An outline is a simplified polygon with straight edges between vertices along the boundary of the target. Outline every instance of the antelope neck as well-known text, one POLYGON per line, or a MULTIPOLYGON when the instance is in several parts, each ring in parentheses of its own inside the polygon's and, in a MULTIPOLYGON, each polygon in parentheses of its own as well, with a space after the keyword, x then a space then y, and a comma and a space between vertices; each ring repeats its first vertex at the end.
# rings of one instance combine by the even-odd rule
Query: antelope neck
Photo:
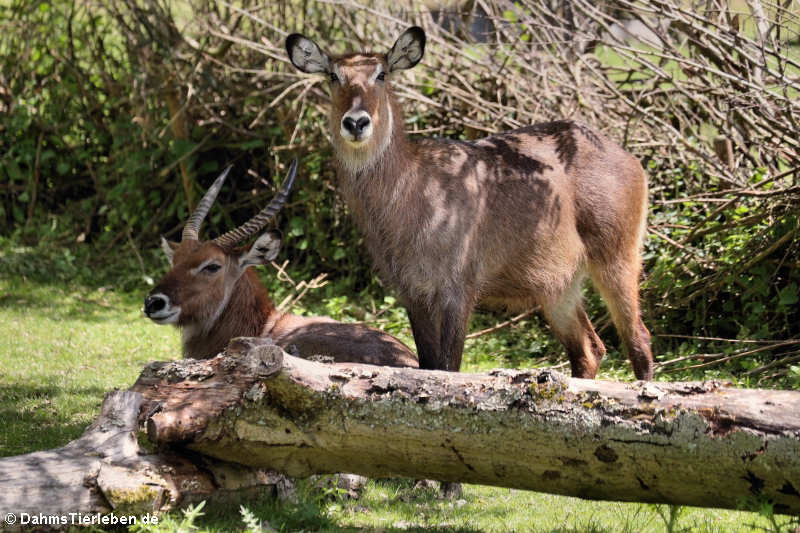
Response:
POLYGON ((184 356, 197 358, 212 357, 223 350, 227 345, 230 339, 240 336, 260 336, 265 324, 276 311, 273 303, 254 272, 248 268, 235 285, 225 308, 221 310, 217 319, 207 331, 200 331, 196 325, 189 325, 184 328, 183 342, 184 356))

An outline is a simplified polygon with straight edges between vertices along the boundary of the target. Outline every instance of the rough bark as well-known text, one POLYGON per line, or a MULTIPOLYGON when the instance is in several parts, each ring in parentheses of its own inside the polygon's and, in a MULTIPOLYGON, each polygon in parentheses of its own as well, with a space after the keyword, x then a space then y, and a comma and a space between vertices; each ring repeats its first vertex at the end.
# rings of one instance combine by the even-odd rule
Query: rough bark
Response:
POLYGON ((717 382, 679 383, 624 383, 567 378, 550 370, 500 370, 484 374, 466 374, 341 363, 327 364, 291 357, 265 339, 234 339, 225 354, 205 361, 188 360, 148 364, 131 391, 110 393, 96 422, 77 440, 62 448, 0 460, 0 509, 47 514, 106 512, 141 514, 208 497, 219 492, 246 490, 274 481, 246 467, 270 468, 298 478, 319 473, 350 472, 374 477, 403 476, 504 486, 591 498, 737 508, 753 497, 771 499, 777 512, 800 515, 800 392, 735 389, 717 382), (144 429, 157 451, 144 452, 137 441, 137 427, 144 429))
POLYGON ((134 391, 115 391, 106 396, 99 416, 80 438, 60 448, 0 459, 0 509, 4 514, 0 527, 0 531, 13 531, 17 529, 59 529, 75 525, 90 525, 89 521, 113 511, 117 517, 153 515, 176 506, 212 498, 236 498, 255 492, 273 491, 282 480, 278 475, 189 453, 178 454, 165 450, 149 453, 137 443, 138 426, 137 422, 143 397, 134 391), (8 523, 6 513, 14 513, 14 523, 8 523), (27 524, 22 523, 23 514, 31 516, 27 524))
POLYGON ((405 476, 513 487, 589 498, 739 508, 751 497, 771 499, 777 512, 800 514, 800 392, 736 389, 717 382, 675 383, 625 383, 567 378, 550 370, 497 371, 486 374, 467 374, 346 364, 322 364, 286 355, 277 347, 242 338, 228 348, 228 355, 194 365, 184 381, 186 362, 152 365, 134 386, 159 411, 146 419, 148 437, 161 444, 180 444, 205 455, 240 464, 276 469, 298 478, 319 473, 350 472, 374 477, 405 476))

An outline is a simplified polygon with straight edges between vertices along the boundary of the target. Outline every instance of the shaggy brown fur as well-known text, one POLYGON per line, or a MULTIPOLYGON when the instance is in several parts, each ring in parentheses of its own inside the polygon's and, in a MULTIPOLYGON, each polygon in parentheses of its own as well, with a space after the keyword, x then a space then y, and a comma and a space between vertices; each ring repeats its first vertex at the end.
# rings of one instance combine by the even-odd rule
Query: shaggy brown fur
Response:
POLYGON ((341 192, 354 215, 382 279, 399 293, 408 311, 422 368, 459 370, 469 316, 477 303, 517 309, 540 305, 555 334, 565 346, 574 376, 593 378, 606 351, 583 309, 580 288, 588 275, 605 300, 639 379, 652 379, 653 365, 648 332, 640 317, 638 283, 647 205, 647 178, 638 160, 613 142, 572 120, 533 125, 472 142, 431 139, 409 140, 405 134, 403 113, 391 86, 391 64, 413 65, 421 58, 425 40, 421 28, 412 29, 402 35, 389 54, 354 54, 329 58, 311 41, 295 34, 286 41, 293 64, 306 72, 332 73, 330 124, 341 192), (367 116, 371 124, 360 138, 349 135, 343 119, 367 116))

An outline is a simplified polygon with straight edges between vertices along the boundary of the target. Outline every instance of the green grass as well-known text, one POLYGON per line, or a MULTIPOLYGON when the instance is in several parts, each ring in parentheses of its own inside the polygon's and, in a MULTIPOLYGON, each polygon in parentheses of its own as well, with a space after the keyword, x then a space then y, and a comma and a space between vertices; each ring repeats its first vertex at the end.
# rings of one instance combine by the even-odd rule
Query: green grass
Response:
MULTIPOLYGON (((147 361, 179 358, 179 335, 175 329, 152 324, 140 314, 141 298, 148 288, 137 268, 86 269, 79 258, 59 250, 17 248, 0 239, 0 457, 58 447, 76 438, 96 415, 106 391, 130 387, 147 361), (111 290, 111 286, 135 287, 127 291, 111 290)), ((434 532, 523 531, 546 532, 658 532, 668 530, 658 512, 668 513, 669 507, 630 503, 600 502, 508 489, 467 485, 461 501, 438 500, 435 490, 417 488, 408 480, 371 480, 358 500, 345 499, 336 490, 319 488, 307 481, 299 482, 299 504, 282 504, 269 498, 242 502, 255 518, 280 531, 419 531, 434 532)), ((563 360, 558 349, 534 316, 500 332, 469 340, 465 357, 465 371, 482 371, 493 367, 543 365, 563 360)), ((335 286, 329 286, 303 300, 305 311, 333 315, 341 319, 367 318, 412 343, 404 312, 388 297, 378 305, 366 298, 324 298, 325 293, 336 293, 335 286)), ((677 531, 739 532, 773 530, 767 517, 754 513, 678 507, 677 531)), ((237 505, 208 504, 188 518, 180 510, 165 516, 157 526, 147 526, 147 531, 245 531, 246 525, 237 505)), ((603 365, 603 378, 632 379, 627 363, 614 352, 603 365)), ((473 322, 473 330, 491 325, 499 317, 480 313, 473 322)), ((790 531, 788 517, 775 518, 785 531, 790 531)), ((288 289, 279 287, 275 290, 281 297, 288 289)))
POLYGON ((180 354, 176 332, 155 326, 141 315, 139 300, 131 295, 121 295, 107 290, 78 287, 66 289, 15 278, 2 278, 0 282, 0 416, 4 426, 0 434, 0 455, 7 456, 56 446, 77 437, 94 417, 106 392, 116 388, 126 388, 133 384, 141 369, 148 361, 174 358, 180 354))
MULTIPOLYGON (((358 499, 343 498, 334 491, 318 489, 306 480, 299 484, 299 502, 295 504, 282 504, 273 500, 250 501, 234 505, 205 505, 192 523, 200 531, 212 533, 245 529, 241 505, 258 520, 269 524, 261 530, 340 532, 386 532, 391 531, 442 532, 623 533, 658 533, 666 531, 733 533, 759 531, 790 531, 798 524, 785 517, 774 517, 777 528, 765 517, 758 514, 726 510, 631 503, 586 501, 576 498, 502 488, 465 485, 463 499, 452 501, 439 499, 435 490, 415 488, 411 480, 376 480, 369 482, 358 499), (672 529, 666 527, 671 515, 675 518, 672 529)), ((185 517, 180 513, 171 513, 158 526, 147 529, 153 532, 187 530, 185 517)))

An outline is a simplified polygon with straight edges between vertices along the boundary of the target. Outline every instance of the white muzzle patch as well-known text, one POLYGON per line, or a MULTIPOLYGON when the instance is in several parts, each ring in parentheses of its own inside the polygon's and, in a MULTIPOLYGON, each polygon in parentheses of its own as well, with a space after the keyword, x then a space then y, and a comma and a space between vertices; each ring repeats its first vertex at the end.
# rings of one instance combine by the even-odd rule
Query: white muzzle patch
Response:
POLYGON ((172 304, 169 297, 162 293, 159 293, 148 296, 146 300, 143 312, 146 316, 156 323, 161 325, 177 323, 181 312, 181 307, 172 304))
POLYGON ((152 321, 160 325, 176 324, 178 320, 181 312, 180 307, 171 307, 171 308, 157 313, 153 313, 148 316, 152 321))

